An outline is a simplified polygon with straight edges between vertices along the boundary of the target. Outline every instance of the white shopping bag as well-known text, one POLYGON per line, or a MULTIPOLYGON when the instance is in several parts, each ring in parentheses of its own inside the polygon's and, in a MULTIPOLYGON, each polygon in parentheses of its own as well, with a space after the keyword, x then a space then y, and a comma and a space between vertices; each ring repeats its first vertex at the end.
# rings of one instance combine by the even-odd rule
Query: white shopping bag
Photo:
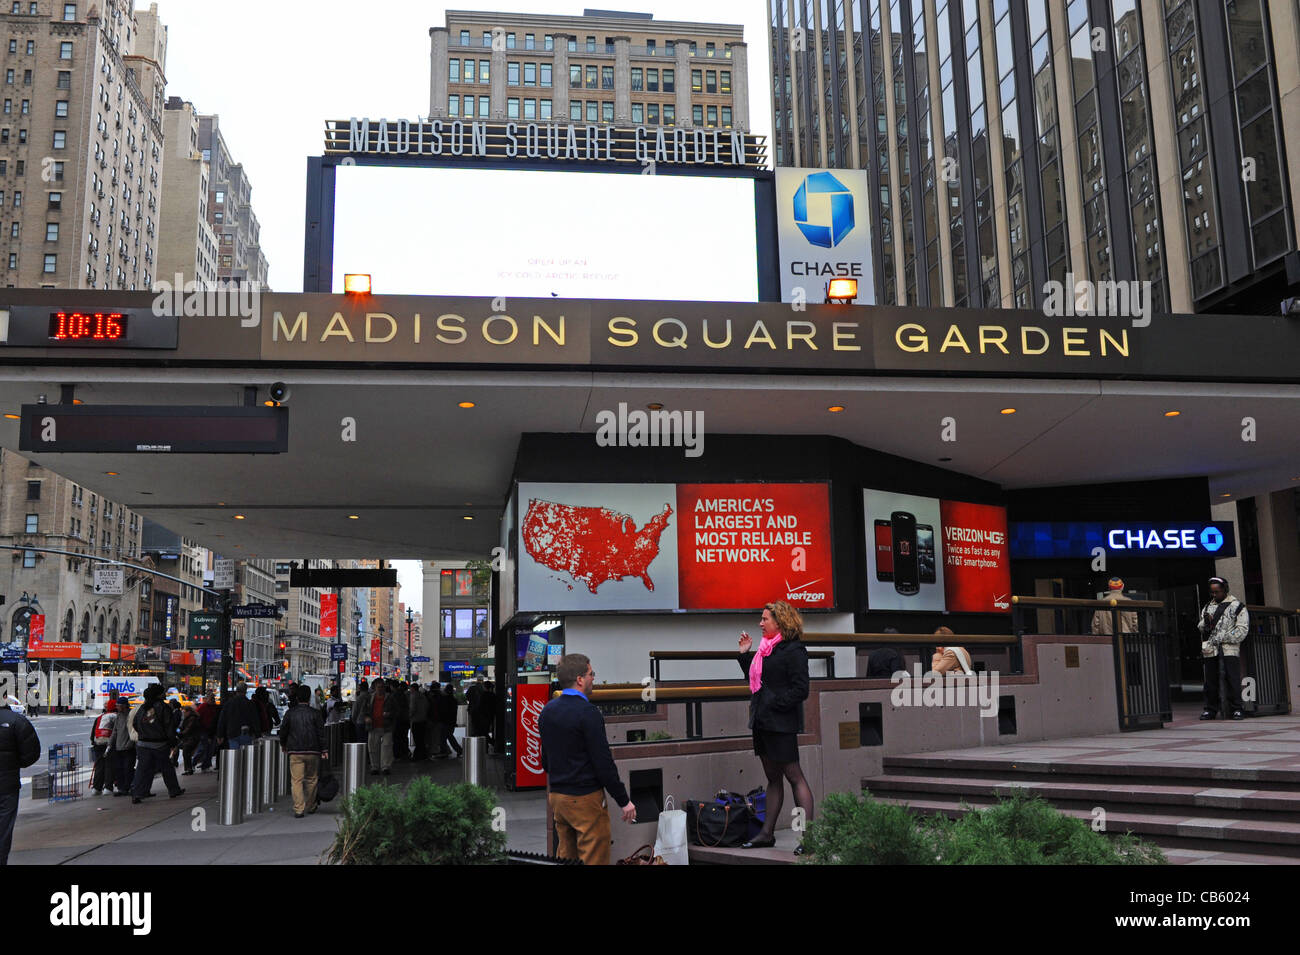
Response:
POLYGON ((685 811, 675 809, 673 798, 670 794, 665 801, 665 806, 658 818, 657 833, 653 854, 662 857, 667 865, 687 865, 689 861, 688 854, 686 815, 685 811))

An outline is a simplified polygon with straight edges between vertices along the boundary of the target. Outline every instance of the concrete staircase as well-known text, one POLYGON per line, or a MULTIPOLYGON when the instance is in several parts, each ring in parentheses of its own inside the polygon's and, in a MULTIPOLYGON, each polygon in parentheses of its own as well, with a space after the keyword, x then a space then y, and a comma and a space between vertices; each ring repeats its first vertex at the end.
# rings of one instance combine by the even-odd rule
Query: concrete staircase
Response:
POLYGON ((1064 757, 1047 761, 1028 761, 991 749, 975 754, 966 752, 961 759, 921 754, 885 757, 883 775, 863 779, 863 788, 882 801, 905 803, 918 812, 961 816, 964 803, 975 809, 995 803, 997 795, 1018 787, 1030 789, 1067 814, 1091 822, 1096 806, 1105 808, 1108 833, 1131 832, 1161 847, 1172 864, 1300 864, 1300 768, 1238 769, 1157 762, 1107 765, 1064 757))

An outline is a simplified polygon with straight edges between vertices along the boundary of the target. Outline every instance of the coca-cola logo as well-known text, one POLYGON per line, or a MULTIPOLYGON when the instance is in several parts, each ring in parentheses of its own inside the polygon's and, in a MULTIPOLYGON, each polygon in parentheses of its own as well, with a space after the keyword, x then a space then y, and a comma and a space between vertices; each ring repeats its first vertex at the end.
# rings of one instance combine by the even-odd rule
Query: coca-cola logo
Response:
POLYGON ((539 728, 539 719, 545 704, 541 699, 522 698, 519 702, 519 725, 523 735, 520 757, 521 765, 530 773, 537 776, 544 775, 541 759, 541 742, 539 728))

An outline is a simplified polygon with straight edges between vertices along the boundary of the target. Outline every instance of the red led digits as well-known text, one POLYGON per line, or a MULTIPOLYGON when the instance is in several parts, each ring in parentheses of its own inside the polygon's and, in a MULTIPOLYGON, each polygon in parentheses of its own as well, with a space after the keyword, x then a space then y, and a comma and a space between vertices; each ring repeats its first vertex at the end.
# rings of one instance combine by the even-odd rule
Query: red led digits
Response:
POLYGON ((59 311, 52 314, 50 340, 67 341, 89 340, 94 341, 118 341, 125 337, 126 323, 124 314, 116 312, 102 312, 88 313, 59 311))

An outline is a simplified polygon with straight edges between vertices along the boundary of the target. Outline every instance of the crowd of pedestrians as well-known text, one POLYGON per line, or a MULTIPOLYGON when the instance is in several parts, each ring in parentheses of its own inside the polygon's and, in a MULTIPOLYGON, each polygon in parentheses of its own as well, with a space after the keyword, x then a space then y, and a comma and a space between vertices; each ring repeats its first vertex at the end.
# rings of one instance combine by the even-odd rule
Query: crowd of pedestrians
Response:
POLYGON ((390 775, 394 761, 419 761, 460 757, 464 750, 455 735, 459 705, 467 705, 469 735, 493 736, 497 698, 492 684, 477 681, 464 694, 450 681, 444 684, 435 681, 427 686, 391 679, 361 681, 351 706, 350 717, 357 741, 367 741, 371 775, 390 775))

